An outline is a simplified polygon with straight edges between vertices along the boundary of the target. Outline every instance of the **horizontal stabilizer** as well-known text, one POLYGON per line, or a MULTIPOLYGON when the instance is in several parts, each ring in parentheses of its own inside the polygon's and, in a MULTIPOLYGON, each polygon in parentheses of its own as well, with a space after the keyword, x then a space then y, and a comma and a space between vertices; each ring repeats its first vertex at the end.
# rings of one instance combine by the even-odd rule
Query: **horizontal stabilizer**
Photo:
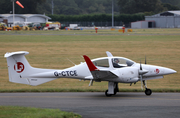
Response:
POLYGON ((15 79, 11 77, 9 77, 9 81, 15 83, 25 84, 29 85, 29 82, 27 78, 18 78, 18 80, 16 76, 16 79, 15 79))
POLYGON ((36 86, 47 82, 57 79, 55 78, 29 78, 28 81, 29 81, 29 85, 36 86))

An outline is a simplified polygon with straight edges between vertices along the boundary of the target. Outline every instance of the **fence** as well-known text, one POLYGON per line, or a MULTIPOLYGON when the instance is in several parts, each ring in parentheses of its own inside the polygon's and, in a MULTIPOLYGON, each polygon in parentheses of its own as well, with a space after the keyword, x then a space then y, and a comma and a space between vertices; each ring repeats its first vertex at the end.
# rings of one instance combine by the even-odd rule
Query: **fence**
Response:
MULTIPOLYGON (((68 24, 78 24, 78 26, 89 27, 95 26, 100 27, 111 27, 112 26, 112 22, 60 22, 60 23, 65 25, 68 26, 70 25, 68 24)), ((115 21, 114 24, 114 26, 121 26, 125 25, 125 27, 130 27, 130 24, 122 24, 124 23, 120 21, 120 22, 115 21)))

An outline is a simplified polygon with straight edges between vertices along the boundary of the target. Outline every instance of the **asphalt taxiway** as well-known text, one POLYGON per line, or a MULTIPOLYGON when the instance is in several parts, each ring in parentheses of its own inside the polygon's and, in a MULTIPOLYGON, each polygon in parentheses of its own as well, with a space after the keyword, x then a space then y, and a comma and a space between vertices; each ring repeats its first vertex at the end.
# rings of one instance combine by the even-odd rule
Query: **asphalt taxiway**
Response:
POLYGON ((150 96, 146 96, 143 92, 138 93, 124 92, 119 92, 116 96, 106 97, 103 92, 64 92, 60 93, 0 93, 0 105, 11 106, 23 106, 30 107, 45 108, 60 109, 63 111, 73 112, 82 115, 83 118, 121 118, 119 117, 126 118, 132 117, 135 118, 143 117, 150 118, 154 117, 165 118, 175 118, 180 117, 180 93, 154 93, 150 96))

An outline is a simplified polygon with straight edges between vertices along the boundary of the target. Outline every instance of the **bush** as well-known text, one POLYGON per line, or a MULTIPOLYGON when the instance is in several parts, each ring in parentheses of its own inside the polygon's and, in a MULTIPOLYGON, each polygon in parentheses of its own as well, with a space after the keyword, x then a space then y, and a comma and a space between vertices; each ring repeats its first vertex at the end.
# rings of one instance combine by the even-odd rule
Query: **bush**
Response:
MULTIPOLYGON (((112 15, 110 14, 86 14, 84 15, 48 15, 51 19, 51 21, 68 22, 111 22, 112 20, 112 15)), ((122 14, 120 15, 115 15, 114 17, 114 21, 121 22, 119 21, 126 23, 138 21, 143 20, 145 19, 145 15, 143 14, 132 14, 134 15, 128 14, 122 14)))

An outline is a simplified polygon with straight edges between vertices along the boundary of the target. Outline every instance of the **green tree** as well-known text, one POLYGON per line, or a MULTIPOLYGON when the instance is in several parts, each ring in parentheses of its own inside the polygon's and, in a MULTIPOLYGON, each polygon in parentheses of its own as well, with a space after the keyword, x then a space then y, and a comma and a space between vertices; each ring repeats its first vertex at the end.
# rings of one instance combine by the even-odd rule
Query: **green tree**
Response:
POLYGON ((172 5, 178 5, 180 2, 180 0, 161 0, 162 3, 168 3, 172 5))
POLYGON ((9 0, 10 1, 5 0, 1 0, 0 5, 1 11, 0 9, 0 14, 9 14, 11 10, 12 11, 13 11, 12 6, 12 2, 9 0))
POLYGON ((101 3, 98 7, 98 12, 101 13, 105 13, 105 8, 101 3))
POLYGON ((19 14, 37 14, 38 13, 37 9, 38 5, 37 7, 38 3, 40 4, 46 2, 46 0, 19 0, 19 1, 24 7, 24 9, 20 8, 22 7, 17 7, 16 5, 16 13, 19 14))
POLYGON ((163 6, 167 8, 169 10, 179 10, 180 8, 180 0, 161 0, 163 4, 163 6))
MULTIPOLYGON (((36 13, 38 12, 36 8, 37 8, 38 3, 40 4, 46 2, 46 0, 19 0, 19 1, 24 7, 24 9, 23 9, 19 6, 16 4, 15 5, 15 13, 18 14, 29 14, 36 13)), ((11 0, 1 0, 0 5, 1 10, 0 11, 1 14, 7 13, 11 13, 9 12, 14 10, 12 8, 12 4, 11 0)))
POLYGON ((163 7, 167 8, 168 11, 173 10, 180 10, 180 7, 172 5, 168 3, 163 3, 163 7))
POLYGON ((118 4, 120 8, 120 13, 134 14, 135 13, 152 12, 156 13, 164 11, 165 9, 161 3, 161 1, 159 0, 118 0, 118 4))

